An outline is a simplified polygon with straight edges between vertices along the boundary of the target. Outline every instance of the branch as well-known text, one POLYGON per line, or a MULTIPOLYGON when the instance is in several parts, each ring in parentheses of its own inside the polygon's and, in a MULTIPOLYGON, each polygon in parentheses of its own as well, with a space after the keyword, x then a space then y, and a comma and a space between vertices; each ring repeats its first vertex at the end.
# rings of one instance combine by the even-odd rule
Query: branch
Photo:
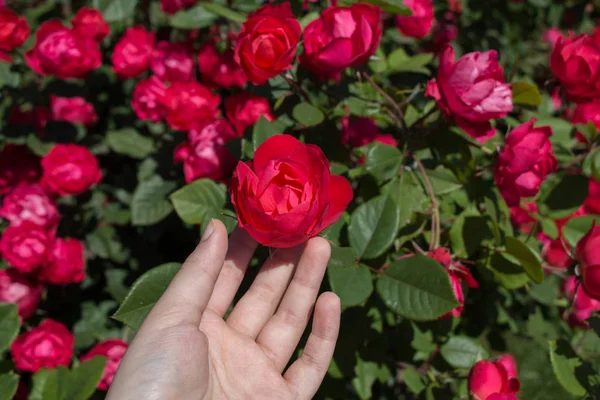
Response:
POLYGON ((386 101, 395 111, 399 118, 399 121, 405 131, 408 131, 408 128, 404 119, 404 114, 400 105, 387 93, 377 84, 367 72, 363 71, 362 70, 361 74, 375 89, 386 101))
POLYGON ((280 75, 292 88, 296 94, 297 94, 304 99, 307 103, 311 104, 311 103, 310 99, 305 91, 301 88, 299 84, 289 77, 285 75, 285 72, 280 74, 280 75))

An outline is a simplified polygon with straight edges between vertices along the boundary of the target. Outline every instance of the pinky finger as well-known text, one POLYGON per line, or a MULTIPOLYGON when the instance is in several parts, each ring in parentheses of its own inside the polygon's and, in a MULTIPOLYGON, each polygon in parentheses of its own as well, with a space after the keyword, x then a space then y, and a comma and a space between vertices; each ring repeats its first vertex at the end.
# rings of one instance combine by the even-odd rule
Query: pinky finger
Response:
POLYGON ((333 293, 329 292, 321 294, 316 303, 312 330, 302 355, 289 367, 284 376, 290 387, 299 399, 312 399, 322 382, 332 359, 340 327, 341 307, 339 297, 333 293))

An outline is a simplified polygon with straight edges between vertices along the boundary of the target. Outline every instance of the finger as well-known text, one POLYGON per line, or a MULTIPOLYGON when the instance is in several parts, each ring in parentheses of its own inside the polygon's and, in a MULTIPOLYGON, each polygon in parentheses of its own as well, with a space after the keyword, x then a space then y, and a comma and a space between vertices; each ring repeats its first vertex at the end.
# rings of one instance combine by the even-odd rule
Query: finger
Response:
POLYGON ((324 378, 332 359, 339 331, 340 323, 341 305, 338 296, 329 292, 321 295, 316 303, 312 330, 303 353, 298 360, 294 362, 286 372, 284 376, 297 399, 312 399, 324 378))
POLYGON ((287 249, 276 249, 264 264, 250 287, 233 309, 227 320, 228 325, 234 329, 252 338, 256 338, 260 331, 276 310, 287 287, 304 246, 303 245, 287 249))
POLYGON ((248 265, 257 247, 257 243, 244 229, 237 227, 231 235, 229 241, 229 246, 223 267, 216 282, 212 297, 209 302, 208 307, 221 317, 225 314, 233 300, 238 289, 244 277, 248 265))
POLYGON ((294 351, 307 325, 324 276, 331 251, 328 241, 322 238, 313 238, 308 243, 302 255, 293 278, 285 294, 279 307, 274 315, 267 323, 257 338, 257 342, 263 349, 279 371, 283 371, 294 351))

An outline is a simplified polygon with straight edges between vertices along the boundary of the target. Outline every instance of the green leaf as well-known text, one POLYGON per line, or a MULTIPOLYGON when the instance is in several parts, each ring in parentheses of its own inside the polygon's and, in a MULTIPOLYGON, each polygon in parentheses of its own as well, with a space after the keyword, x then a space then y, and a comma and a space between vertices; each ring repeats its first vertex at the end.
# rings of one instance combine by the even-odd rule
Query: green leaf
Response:
POLYGON ((581 216, 570 219, 562 228, 562 234, 565 240, 570 247, 574 248, 577 244, 590 230, 595 220, 597 224, 600 222, 600 217, 596 216, 586 215, 588 216, 581 216))
POLYGON ((343 308, 359 305, 365 302, 370 296, 373 290, 371 274, 367 266, 357 264, 357 260, 356 251, 352 248, 341 248, 333 245, 330 260, 327 269, 327 273, 330 285, 333 291, 340 297, 343 308))
POLYGON ((173 210, 171 204, 166 198, 169 193, 177 186, 173 181, 164 181, 160 176, 156 175, 151 178, 140 183, 134 192, 131 205, 132 219, 132 223, 137 226, 152 225, 159 222, 169 215, 173 210))
POLYGON ((282 134, 285 128, 285 126, 279 121, 269 121, 263 116, 261 116, 253 128, 253 134, 252 136, 254 151, 266 140, 271 137, 277 134, 282 134))
POLYGON ((426 387, 425 383, 425 379, 423 375, 413 367, 409 365, 409 367, 403 369, 401 373, 405 383, 410 391, 417 395, 421 393, 426 387))
POLYGON ((587 197, 588 193, 588 186, 589 182, 587 177, 579 175, 572 175, 564 174, 562 175, 554 175, 546 179, 540 189, 540 195, 538 203, 539 209, 541 214, 554 219, 566 218, 575 212, 583 203, 587 197))
POLYGON ((394 179, 388 184, 382 188, 382 192, 389 195, 396 203, 399 209, 400 215, 400 227, 403 227, 413 221, 416 213, 424 212, 430 206, 431 202, 421 186, 415 179, 413 174, 408 171, 405 171, 399 179, 394 179))
POLYGON ((293 117, 301 124, 305 126, 314 126, 319 124, 323 122, 325 118, 323 112, 316 107, 308 103, 298 103, 294 108, 292 112, 293 117))
POLYGON ((105 365, 107 360, 106 357, 96 356, 89 360, 80 364, 79 366, 73 368, 69 375, 69 385, 66 391, 65 400, 88 400, 94 393, 98 384, 102 378, 105 365))
POLYGON ((152 139, 141 135, 135 129, 129 128, 113 131, 108 131, 106 137, 108 145, 117 153, 129 156, 133 158, 142 160, 150 155, 154 149, 154 143, 152 139))
POLYGON ((11 400, 15 394, 18 388, 19 376, 13 373, 6 374, 0 374, 0 400, 11 400))
POLYGON ((170 197, 176 212, 185 223, 192 224, 201 224, 209 217, 213 217, 219 214, 220 210, 225 207, 227 192, 225 185, 217 183, 209 179, 199 179, 187 185, 173 193, 170 197))
POLYGON ((182 29, 196 29, 208 27, 212 25, 218 17, 217 15, 206 9, 204 5, 199 4, 186 10, 182 10, 169 17, 169 23, 171 27, 182 29))
POLYGON ((19 333, 20 325, 20 318, 19 318, 17 305, 12 303, 0 303, 0 354, 9 348, 12 343, 19 333))
POLYGON ((502 253, 495 253, 492 257, 487 268, 492 271, 497 282, 507 289, 515 289, 523 286, 530 282, 530 278, 521 266, 513 262, 513 258, 510 260, 505 257, 502 253))
POLYGON ((599 335, 600 337, 600 317, 596 315, 597 316, 593 316, 586 320, 586 321, 594 331, 598 337, 599 335))
POLYGON ((576 396, 582 396, 586 394, 586 390, 580 381, 577 375, 576 370, 583 364, 582 360, 578 357, 567 342, 563 340, 559 340, 558 342, 552 340, 549 344, 550 350, 550 359, 552 367, 558 381, 567 391, 576 396))
POLYGON ((463 187, 454 174, 448 169, 442 167, 434 170, 427 171, 427 174, 431 183, 435 195, 442 195, 450 193, 463 187))
POLYGON ((29 395, 29 400, 64 400, 69 384, 69 372, 67 368, 63 366, 53 369, 41 369, 33 375, 33 388, 29 395))
POLYGON ((512 84, 512 90, 513 104, 516 104, 528 106, 537 106, 541 104, 542 100, 541 96, 538 89, 536 85, 526 82, 516 82, 512 84))
POLYGON ((352 385, 361 400, 372 399, 372 387, 376 380, 388 379, 389 371, 385 365, 379 366, 379 364, 375 362, 362 360, 360 357, 357 357, 357 363, 354 369, 355 374, 355 378, 352 379, 352 385))
POLYGON ((123 20, 127 18, 133 17, 138 1, 139 0, 92 0, 93 7, 99 9, 102 13, 106 22, 115 22, 123 20))
POLYGON ((242 23, 246 21, 247 17, 246 15, 242 13, 223 6, 215 3, 204 2, 200 4, 208 11, 214 14, 225 18, 231 21, 242 23))
POLYGON ((445 360, 452 366, 456 368, 469 369, 477 362, 488 357, 489 356, 487 350, 471 338, 464 336, 452 336, 441 348, 441 353, 445 360))
POLYGON ((514 237, 506 237, 505 239, 506 249, 508 254, 516 258, 525 271, 532 280, 537 283, 541 283, 544 278, 543 268, 539 256, 529 247, 514 237))
POLYGON ((434 54, 430 53, 422 53, 411 56, 408 55, 403 48, 398 48, 390 53, 388 57, 388 63, 389 69, 393 72, 405 72, 422 73, 428 75, 430 74, 430 70, 424 67, 434 59, 434 54))
POLYGON ((365 163, 366 170, 380 181, 388 180, 397 175, 402 165, 403 160, 402 153, 397 148, 381 143, 375 143, 369 150, 366 156, 365 163))
POLYGON ((379 257, 382 254, 389 248, 396 236, 399 227, 400 215, 398 207, 390 197, 384 195, 372 199, 358 207, 352 214, 348 230, 350 245, 357 250, 359 256, 366 259, 379 257))
POLYGON ((0 62, 0 87, 17 87, 20 82, 20 75, 17 73, 11 70, 12 63, 0 62))
POLYGON ((182 265, 178 263, 167 263, 154 268, 148 271, 135 281, 129 293, 117 311, 113 316, 113 318, 126 324, 134 329, 138 329, 154 305, 156 303, 182 265))
POLYGON ((596 151, 591 154, 590 153, 591 161, 591 171, 593 176, 595 180, 600 181, 600 151, 596 151))
POLYGON ((92 345, 99 339, 103 339, 108 330, 107 328, 108 318, 107 316, 109 312, 116 304, 114 301, 102 301, 99 305, 92 301, 86 301, 81 304, 81 318, 75 324, 73 328, 73 332, 75 336, 75 346, 79 349, 86 348, 92 345))
POLYGON ((440 264, 431 258, 421 255, 414 256, 393 262, 378 278, 376 283, 377 291, 387 306, 398 314, 407 318, 417 320, 435 320, 460 305, 454 294, 448 274, 440 264))
POLYGON ((370 4, 381 7, 380 8, 384 11, 389 13, 401 15, 408 16, 412 15, 412 11, 407 6, 403 4, 403 0, 366 0, 363 2, 370 4))

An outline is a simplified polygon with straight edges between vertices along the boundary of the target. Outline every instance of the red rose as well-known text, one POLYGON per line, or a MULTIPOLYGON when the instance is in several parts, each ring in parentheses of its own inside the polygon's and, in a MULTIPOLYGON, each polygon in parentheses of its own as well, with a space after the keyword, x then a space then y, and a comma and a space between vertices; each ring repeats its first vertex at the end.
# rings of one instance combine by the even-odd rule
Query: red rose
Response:
POLYGON ((317 235, 340 217, 353 197, 352 187, 345 178, 330 174, 328 161, 320 148, 314 145, 306 145, 289 135, 275 135, 264 142, 256 149, 253 163, 238 163, 230 187, 231 199, 237 213, 239 225, 243 228, 256 240, 263 245, 278 248, 286 248, 298 245, 317 235))
POLYGON ((288 69, 296 54, 296 49, 302 30, 299 22, 294 18, 289 1, 278 5, 267 4, 261 7, 249 16, 243 25, 236 44, 234 57, 236 62, 241 66, 249 80, 256 85, 262 85, 269 79, 288 69))
POLYGON ((537 221, 537 220, 531 215, 538 212, 537 204, 533 201, 532 201, 525 204, 525 208, 518 206, 510 207, 510 216, 512 224, 516 226, 521 232, 525 233, 529 233, 537 221))
POLYGON ((584 207, 587 212, 593 214, 600 215, 600 183, 594 179, 590 179, 588 187, 588 196, 584 203, 584 207))
POLYGON ((518 206, 520 198, 535 196, 538 192, 540 186, 548 174, 554 172, 557 168, 558 164, 553 152, 552 145, 549 139, 552 134, 552 128, 548 126, 534 127, 535 118, 513 129, 506 139, 506 146, 498 158, 494 174, 496 182, 504 199, 509 206, 518 206))
POLYGON ((101 380, 98 384, 97 389, 106 391, 111 385, 120 363, 128 347, 128 344, 122 340, 118 339, 109 339, 95 345, 89 352, 81 357, 81 361, 84 362, 96 356, 101 356, 106 357, 107 361, 106 362, 101 380))
POLYGON ((112 60, 113 68, 118 77, 122 79, 138 77, 149 68, 151 61, 153 57, 156 39, 154 33, 147 31, 143 26, 136 26, 127 29, 123 37, 116 43, 112 56, 112 60))
POLYGON ((16 14, 6 7, 0 7, 0 28, 0 59, 8 62, 12 62, 12 57, 8 53, 21 46, 27 39, 30 33, 30 26, 25 18, 16 14))
POLYGON ((589 326, 586 322, 595 311, 600 311, 600 302, 589 297, 582 288, 575 276, 570 276, 563 282, 563 291, 573 304, 569 309, 566 316, 569 323, 572 327, 584 327, 589 328, 589 326))
POLYGON ((455 62, 455 53, 452 47, 448 46, 441 52, 437 79, 430 80, 427 86, 426 95, 435 98, 438 105, 446 117, 454 120, 457 125, 469 135, 481 142, 485 141, 495 135, 495 129, 491 128, 490 120, 503 117, 513 110, 511 84, 506 84, 502 68, 497 61, 498 57, 496 51, 474 52, 466 54, 455 62))
POLYGON ((74 353, 74 336, 64 325, 51 319, 45 319, 38 327, 34 328, 29 331, 18 336, 11 346, 11 353, 17 369, 28 372, 35 372, 43 368, 51 369, 60 366, 68 366, 74 353))
POLYGON ((594 224, 590 230, 578 243, 576 247, 576 255, 581 270, 582 286, 586 293, 593 299, 600 300, 600 227, 594 224))
POLYGON ((11 225, 17 226, 27 221, 51 231, 55 229, 58 224, 60 217, 55 201, 47 195, 47 194, 39 184, 25 184, 16 188, 4 198, 0 212, 0 217, 9 221, 11 225))
POLYGON ((5 302, 17 304, 19 316, 24 320, 34 315, 40 301, 43 288, 41 284, 33 282, 20 273, 15 269, 11 268, 10 269, 0 270, 0 302, 5 302))
POLYGON ((162 41, 157 44, 154 57, 151 63, 151 69, 154 74, 162 80, 171 82, 180 81, 189 81, 194 80, 194 63, 192 49, 190 45, 182 42, 173 43, 166 41, 162 41))
POLYGON ((225 119, 220 119, 215 121, 208 121, 196 127, 189 132, 188 136, 188 140, 176 148, 174 156, 175 163, 184 163, 184 172, 185 178, 188 183, 200 178, 207 178, 219 181, 230 176, 235 166, 235 159, 229 150, 225 147, 225 143, 236 136, 230 124, 225 119))
POLYGON ((82 7, 78 11, 72 21, 73 30, 75 34, 92 39, 98 42, 103 41, 110 33, 110 25, 106 23, 101 12, 95 8, 82 7))
POLYGON ((363 3, 356 3, 349 7, 330 7, 323 11, 320 17, 309 24, 304 31, 304 52, 299 58, 300 63, 306 68, 316 74, 328 76, 336 78, 346 67, 356 67, 365 63, 375 52, 379 46, 382 34, 381 9, 378 7, 363 3))
POLYGON ((88 102, 82 97, 62 97, 51 95, 50 102, 52 118, 57 121, 64 121, 76 124, 83 124, 87 126, 93 125, 97 121, 98 117, 92 104, 88 102))
POLYGON ((52 244, 54 239, 51 233, 40 227, 30 222, 26 221, 17 226, 10 226, 4 230, 0 239, 0 253, 7 263, 23 273, 27 273, 32 271, 47 263, 49 257, 51 252, 52 244))
POLYGON ((52 254, 47 265, 44 266, 39 272, 38 279, 43 282, 61 285, 66 285, 72 283, 80 283, 85 277, 85 271, 84 248, 82 243, 75 239, 62 239, 58 238, 54 243, 52 250, 52 254))
POLYGON ((515 359, 510 355, 500 356, 500 358, 497 362, 486 360, 480 361, 473 366, 470 372, 468 381, 469 391, 475 400, 485 400, 489 399, 491 395, 496 394, 513 396, 516 395, 520 388, 520 383, 517 374, 515 359))
POLYGON ((102 177, 96 157, 89 151, 86 147, 74 144, 56 144, 49 153, 43 157, 41 163, 43 171, 42 180, 42 185, 51 192, 61 195, 75 195, 83 193, 100 181, 102 177))
MULTIPOLYGON (((600 100, 596 100, 591 102, 577 104, 570 119, 573 124, 580 124, 587 125, 590 121, 596 128, 596 129, 600 130, 600 100)), ((587 143, 588 140, 581 132, 577 131, 576 136, 577 140, 582 143, 587 143)))
POLYGON ((32 183, 38 181, 40 174, 40 161, 38 157, 34 155, 24 146, 13 145, 9 144, 4 147, 0 152, 0 196, 4 195, 8 193, 19 184, 24 183, 32 183))
POLYGON ((346 145, 350 144, 351 147, 359 147, 364 146, 372 142, 379 133, 379 129, 372 118, 363 117, 353 118, 347 117, 343 117, 341 121, 342 123, 342 128, 341 132, 342 136, 342 144, 346 145))
POLYGON ((248 92, 241 92, 228 97, 225 101, 225 109, 227 117, 235 127, 238 136, 242 137, 247 127, 253 125, 263 116, 269 121, 276 120, 267 99, 257 95, 252 94, 248 92))
POLYGON ((219 113, 220 96, 214 94, 206 87, 194 81, 192 82, 175 82, 167 89, 163 99, 163 103, 167 109, 166 118, 168 124, 174 129, 182 131, 187 131, 193 128, 198 123, 218 117, 219 113))
POLYGON ((407 36, 421 39, 428 35, 433 25, 434 19, 434 8, 431 0, 405 0, 403 4, 412 10, 412 16, 396 16, 396 26, 400 32, 407 36))
POLYGON ((59 20, 51 20, 42 23, 36 34, 36 42, 32 50, 28 51, 25 56, 25 61, 33 71, 41 75, 54 75, 60 79, 83 78, 91 71, 99 67, 102 62, 102 56, 97 42, 90 38, 82 36, 67 28, 59 20))
POLYGON ((559 39, 564 39, 566 38, 564 34, 557 28, 553 27, 548 29, 544 32, 542 36, 542 40, 548 43, 552 48, 555 46, 559 39))
POLYGON ((164 104, 164 97, 167 92, 167 88, 163 82, 155 76, 151 76, 150 78, 139 81, 133 90, 133 98, 130 104, 140 120, 147 121, 158 122, 163 119, 167 112, 167 109, 164 104))
POLYGON ((189 7, 197 2, 197 0, 160 0, 161 7, 164 12, 168 14, 173 14, 182 9, 189 7))
POLYGON ((247 79, 243 69, 234 61, 234 51, 228 48, 224 52, 219 53, 216 48, 216 44, 215 40, 208 40, 200 46, 198 53, 198 66, 201 76, 202 83, 212 88, 218 87, 227 89, 234 88, 241 88, 246 85, 247 79))

